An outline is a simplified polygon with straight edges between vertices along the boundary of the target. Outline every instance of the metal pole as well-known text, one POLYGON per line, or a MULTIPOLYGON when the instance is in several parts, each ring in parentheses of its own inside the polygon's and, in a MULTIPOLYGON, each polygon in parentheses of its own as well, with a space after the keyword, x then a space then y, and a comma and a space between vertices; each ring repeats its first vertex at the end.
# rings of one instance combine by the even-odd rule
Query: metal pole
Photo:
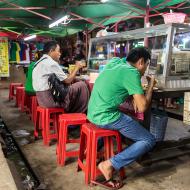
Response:
MULTIPOLYGON (((149 23, 150 25, 149 20, 150 4, 150 0, 147 0, 146 13, 144 19, 144 25, 145 29, 147 27, 149 27, 149 23)), ((146 36, 144 39, 144 46, 147 47, 148 47, 148 39, 146 36)))
POLYGON ((86 29, 85 32, 85 46, 86 46, 85 50, 86 58, 88 57, 88 29, 86 29))

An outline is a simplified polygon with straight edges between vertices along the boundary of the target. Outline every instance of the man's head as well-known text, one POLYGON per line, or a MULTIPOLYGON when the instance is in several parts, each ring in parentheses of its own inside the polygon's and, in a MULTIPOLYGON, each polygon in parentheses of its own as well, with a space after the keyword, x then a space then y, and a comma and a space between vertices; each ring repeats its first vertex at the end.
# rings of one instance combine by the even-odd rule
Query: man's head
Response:
POLYGON ((53 59, 56 61, 59 61, 61 55, 60 51, 60 47, 58 43, 55 41, 48 41, 50 42, 46 42, 44 46, 43 53, 48 55, 53 59))
POLYGON ((140 75, 144 75, 144 74, 146 70, 148 65, 149 65, 151 57, 150 51, 147 48, 143 47, 137 47, 139 48, 135 48, 130 51, 128 55, 126 60, 132 65, 137 68, 137 70, 142 74, 140 75))

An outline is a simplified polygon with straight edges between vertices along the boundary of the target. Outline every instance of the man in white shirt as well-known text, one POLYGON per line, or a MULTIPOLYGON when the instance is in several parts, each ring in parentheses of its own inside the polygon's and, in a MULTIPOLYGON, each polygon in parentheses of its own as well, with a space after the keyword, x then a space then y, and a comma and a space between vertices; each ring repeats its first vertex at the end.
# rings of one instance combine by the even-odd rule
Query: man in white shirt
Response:
POLYGON ((60 47, 58 43, 55 41, 49 41, 51 42, 47 42, 44 46, 44 54, 40 60, 35 64, 32 76, 33 80, 33 85, 34 89, 36 92, 37 99, 40 106, 47 107, 62 107, 64 108, 66 112, 86 112, 89 98, 89 91, 86 85, 86 83, 82 82, 82 81, 71 84, 74 80, 77 72, 84 66, 80 61, 76 61, 75 64, 75 68, 72 73, 67 76, 62 70, 58 62, 61 55, 60 51, 60 47), (58 78, 58 79, 64 83, 69 85, 69 89, 63 103, 59 104, 55 103, 48 84, 48 80, 49 76, 54 73, 58 78))

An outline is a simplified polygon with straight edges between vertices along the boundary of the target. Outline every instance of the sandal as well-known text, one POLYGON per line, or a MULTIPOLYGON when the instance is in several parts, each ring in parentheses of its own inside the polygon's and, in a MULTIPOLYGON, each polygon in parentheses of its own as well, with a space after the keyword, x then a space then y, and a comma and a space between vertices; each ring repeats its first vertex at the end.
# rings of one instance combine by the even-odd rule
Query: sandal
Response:
POLYGON ((109 178, 111 179, 101 182, 95 181, 91 181, 92 184, 97 185, 104 188, 111 190, 116 190, 122 188, 124 184, 121 180, 114 180, 113 178, 109 178), (115 185, 113 187, 109 182, 111 182, 115 185), (118 183, 118 187, 117 185, 118 183))

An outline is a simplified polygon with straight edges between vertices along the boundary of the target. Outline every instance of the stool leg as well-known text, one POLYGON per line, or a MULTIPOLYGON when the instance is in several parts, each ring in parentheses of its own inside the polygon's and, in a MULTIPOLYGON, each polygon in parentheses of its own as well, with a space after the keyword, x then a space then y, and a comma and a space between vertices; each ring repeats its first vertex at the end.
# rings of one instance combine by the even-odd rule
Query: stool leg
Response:
POLYGON ((97 139, 93 133, 92 136, 92 148, 91 152, 92 150, 91 157, 91 180, 96 180, 96 166, 97 152, 97 139))
MULTIPOLYGON (((88 152, 87 148, 88 144, 86 138, 87 140, 87 137, 85 133, 81 132, 80 138, 81 136, 80 141, 79 155, 78 160, 80 160, 83 164, 83 162, 85 155, 85 150, 86 152, 86 157, 87 155, 87 150, 88 152), (87 146, 85 146, 86 143, 87 146)), ((77 171, 80 171, 81 169, 79 165, 78 164, 77 171)))
POLYGON ((112 141, 114 141, 113 137, 109 137, 109 141, 110 149, 109 148, 110 152, 110 157, 113 157, 114 155, 114 142, 112 141))
POLYGON ((41 122, 42 126, 41 124, 42 128, 42 132, 43 142, 45 146, 47 143, 47 137, 46 133, 47 135, 46 128, 46 112, 47 111, 41 113, 42 116, 41 119, 43 120, 41 122))
POLYGON ((63 166, 65 165, 66 153, 66 147, 68 132, 68 128, 67 130, 68 126, 67 124, 65 121, 61 124, 61 128, 63 128, 63 133, 60 135, 62 136, 61 139, 62 139, 61 144, 61 160, 60 165, 63 166))
POLYGON ((110 158, 110 137, 104 137, 104 156, 105 160, 106 160, 110 158))
POLYGON ((26 95, 24 91, 23 93, 21 107, 21 111, 24 112, 25 110, 25 109, 26 95))
POLYGON ((40 120, 40 114, 37 110, 36 115, 36 119, 34 125, 34 137, 38 137, 38 131, 40 120))
POLYGON ((12 88, 10 84, 9 87, 9 102, 11 100, 12 88))
POLYGON ((61 124, 59 121, 59 133, 58 137, 57 150, 57 163, 60 164, 61 160, 61 144, 62 140, 63 128, 62 129, 61 124))
MULTIPOLYGON (((120 134, 117 134, 116 136, 117 148, 118 152, 121 152, 122 151, 122 147, 121 138, 120 134)), ((120 175, 121 179, 125 179, 126 177, 124 168, 121 168, 119 172, 120 172, 120 175)))
POLYGON ((87 143, 86 150, 87 148, 86 155, 86 160, 85 175, 85 184, 89 184, 90 182, 91 172, 90 174, 91 170, 90 164, 91 160, 91 135, 89 135, 87 139, 87 143))
POLYGON ((50 122, 51 118, 50 120, 51 115, 48 110, 47 108, 45 112, 46 113, 45 116, 45 122, 44 123, 45 127, 44 125, 45 130, 44 134, 45 136, 45 140, 44 145, 45 145, 49 146, 50 140, 50 136, 49 138, 50 134, 50 122))

